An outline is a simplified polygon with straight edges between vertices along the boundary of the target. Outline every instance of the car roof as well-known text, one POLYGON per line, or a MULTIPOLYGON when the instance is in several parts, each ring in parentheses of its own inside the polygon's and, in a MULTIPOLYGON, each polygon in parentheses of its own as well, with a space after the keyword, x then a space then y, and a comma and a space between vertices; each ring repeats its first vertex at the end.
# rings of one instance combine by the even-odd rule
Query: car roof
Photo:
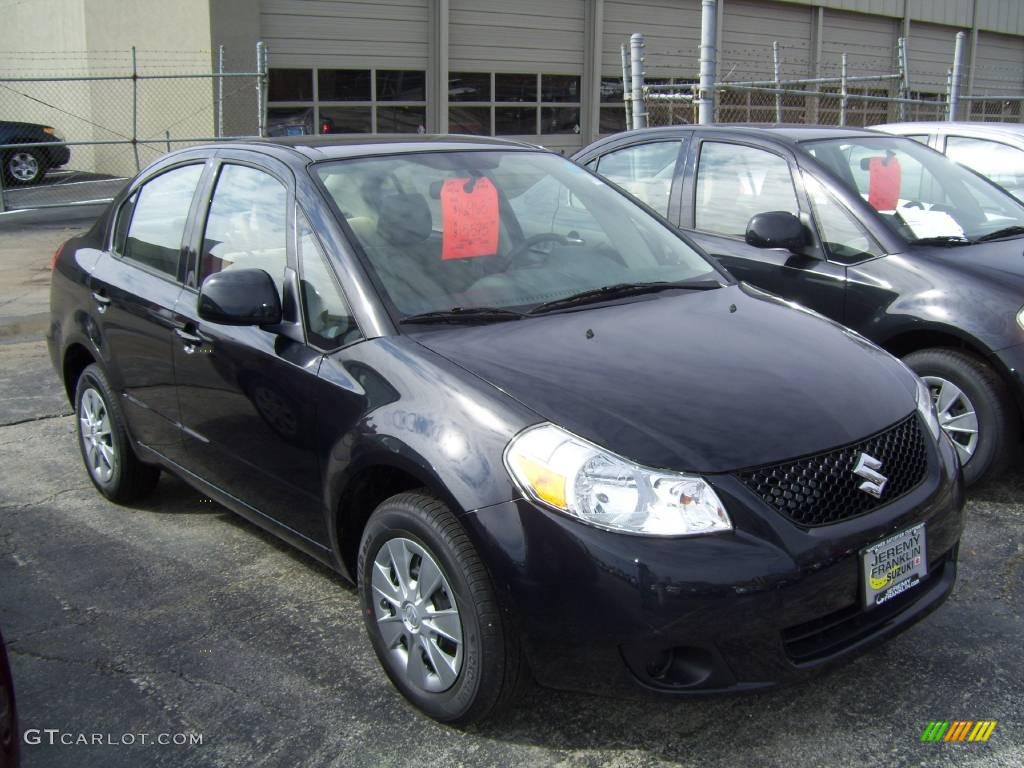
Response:
POLYGON ((719 133, 733 137, 746 137, 763 140, 768 139, 781 144, 795 145, 807 141, 827 139, 852 138, 860 136, 878 136, 879 132, 861 128, 856 128, 794 124, 777 124, 753 126, 749 124, 728 124, 698 125, 689 124, 683 125, 637 129, 616 134, 604 138, 586 148, 586 153, 600 146, 615 142, 626 136, 641 138, 651 138, 675 136, 698 129, 703 134, 712 134, 719 133))
POLYGON ((924 122, 911 122, 880 124, 872 128, 883 131, 893 131, 901 134, 910 133, 920 133, 941 130, 949 131, 954 130, 963 132, 967 134, 988 135, 1007 135, 1024 136, 1024 124, 1003 123, 978 121, 928 121, 924 122))
POLYGON ((359 136, 306 135, 302 136, 239 139, 190 148, 203 150, 220 149, 243 149, 261 152, 293 161, 300 156, 307 162, 373 155, 425 152, 493 149, 546 151, 542 147, 517 140, 488 137, 453 135, 421 135, 413 137, 359 136))

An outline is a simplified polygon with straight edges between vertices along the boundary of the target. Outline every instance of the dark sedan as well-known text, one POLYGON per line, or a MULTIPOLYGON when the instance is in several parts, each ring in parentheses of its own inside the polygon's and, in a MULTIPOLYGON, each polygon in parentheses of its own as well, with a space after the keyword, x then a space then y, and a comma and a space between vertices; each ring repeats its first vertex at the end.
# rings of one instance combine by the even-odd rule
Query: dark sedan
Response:
POLYGON ((0 157, 4 183, 10 185, 28 185, 40 183, 48 170, 65 165, 70 161, 70 150, 52 127, 38 124, 0 120, 0 157))
POLYGON ((170 154, 138 175, 88 234, 67 242, 55 258, 49 350, 78 416, 78 440, 89 477, 108 499, 128 503, 152 491, 164 469, 357 582, 369 637, 387 675, 405 696, 436 719, 462 724, 494 714, 532 677, 548 686, 597 690, 643 688, 673 694, 759 689, 850 656, 918 621, 945 599, 954 585, 964 502, 955 448, 941 432, 927 387, 900 362, 842 327, 733 280, 687 239, 609 185, 561 157, 515 141, 455 139, 343 141, 306 137, 185 149, 170 154), (556 213, 568 200, 576 218, 569 229, 556 213))
POLYGON ((573 158, 623 187, 680 227, 738 278, 806 306, 848 326, 906 361, 929 385, 943 426, 957 447, 968 486, 992 476, 1007 465, 1017 447, 1024 404, 1024 206, 1001 189, 914 141, 856 129, 801 127, 678 126, 618 134, 586 147, 573 158))

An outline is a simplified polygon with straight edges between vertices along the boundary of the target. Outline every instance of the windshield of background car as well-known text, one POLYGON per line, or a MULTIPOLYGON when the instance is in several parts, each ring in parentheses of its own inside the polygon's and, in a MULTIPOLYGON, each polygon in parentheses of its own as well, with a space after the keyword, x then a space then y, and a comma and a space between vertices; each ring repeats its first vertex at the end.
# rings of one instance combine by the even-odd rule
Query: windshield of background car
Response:
POLYGON ((708 261, 659 220, 601 180, 566 159, 545 153, 522 151, 467 151, 422 153, 344 160, 317 165, 316 171, 355 236, 392 303, 403 316, 453 309, 495 308, 521 310, 592 289, 625 283, 721 279, 708 261))
POLYGON ((897 137, 857 137, 807 142, 803 144, 806 151, 835 174, 849 189, 863 198, 901 235, 909 241, 933 238, 943 238, 972 240, 1009 227, 1024 226, 1024 206, 999 188, 937 153, 910 139, 897 137))

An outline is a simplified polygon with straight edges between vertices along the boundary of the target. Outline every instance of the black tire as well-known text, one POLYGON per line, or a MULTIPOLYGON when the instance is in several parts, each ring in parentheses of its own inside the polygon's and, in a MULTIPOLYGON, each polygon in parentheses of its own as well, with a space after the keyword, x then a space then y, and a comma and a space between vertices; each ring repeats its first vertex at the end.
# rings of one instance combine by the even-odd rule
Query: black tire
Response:
POLYGON ((3 158, 3 170, 5 182, 11 186, 25 186, 37 184, 42 181, 47 169, 46 159, 41 152, 35 149, 13 149, 6 152, 3 158), (30 175, 26 175, 31 171, 30 175))
POLYGON ((135 453, 127 434, 123 412, 103 371, 97 364, 90 364, 82 373, 77 384, 75 396, 75 408, 79 448, 88 474, 96 488, 111 501, 122 504, 139 500, 151 494, 159 480, 160 468, 140 461, 135 453), (90 414, 98 415, 97 397, 107 417, 108 428, 95 433, 96 442, 105 444, 110 450, 113 460, 105 459, 96 460, 96 455, 109 456, 97 447, 91 456, 87 446, 91 443, 95 444, 90 434, 92 430, 86 425, 90 414))
MULTIPOLYGON (((516 699, 528 677, 516 633, 500 608, 487 571, 458 520, 443 502, 424 491, 399 494, 382 502, 372 514, 364 530, 358 558, 359 591, 367 630, 379 661, 392 682, 406 698, 432 718, 445 723, 466 725, 495 715, 516 699), (405 548, 405 541, 418 545, 433 559, 450 588, 461 627, 462 660, 453 683, 445 690, 431 691, 413 683, 400 655, 411 637, 415 652, 417 636, 409 635, 410 624, 400 620, 405 635, 395 646, 386 643, 378 619, 386 614, 390 601, 374 596, 373 573, 377 556, 387 557, 388 543, 405 548)), ((430 628, 417 622, 425 638, 430 628)), ((410 574, 416 566, 415 554, 409 567, 410 574)), ((416 571, 417 592, 421 570, 416 571)), ((439 588, 437 592, 444 601, 444 592, 439 588)))
MULTIPOLYGON (((1017 440, 1019 432, 1019 418, 1006 385, 994 370, 973 355, 953 349, 935 348, 911 353, 903 359, 921 378, 932 377, 949 381, 961 390, 973 407, 977 417, 977 442, 967 460, 963 462, 964 452, 957 450, 962 462, 965 485, 970 486, 995 477, 1003 470, 1017 440)), ((963 434, 950 433, 955 443, 966 439, 963 434)))

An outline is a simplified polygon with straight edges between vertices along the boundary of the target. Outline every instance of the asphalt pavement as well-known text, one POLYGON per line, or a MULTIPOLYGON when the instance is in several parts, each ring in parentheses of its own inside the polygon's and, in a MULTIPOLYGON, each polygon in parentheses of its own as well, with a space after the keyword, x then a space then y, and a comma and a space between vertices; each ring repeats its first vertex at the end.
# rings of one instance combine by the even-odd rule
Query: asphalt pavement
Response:
POLYGON ((91 487, 76 449, 75 426, 38 332, 11 328, 5 306, 32 306, 46 290, 37 269, 48 264, 54 243, 75 228, 45 221, 19 227, 0 221, 0 260, 18 252, 20 268, 0 273, 0 626, 8 645, 18 700, 24 768, 391 766, 933 766, 1024 766, 1024 470, 971 492, 958 586, 943 608, 902 635, 850 663, 798 685, 753 695, 683 701, 661 698, 615 699, 533 688, 518 709, 492 724, 460 730, 436 724, 407 706, 380 670, 364 633, 355 590, 336 575, 165 474, 152 501, 132 507, 112 506, 91 487), (988 743, 922 743, 922 732, 932 720, 998 720, 988 743))

